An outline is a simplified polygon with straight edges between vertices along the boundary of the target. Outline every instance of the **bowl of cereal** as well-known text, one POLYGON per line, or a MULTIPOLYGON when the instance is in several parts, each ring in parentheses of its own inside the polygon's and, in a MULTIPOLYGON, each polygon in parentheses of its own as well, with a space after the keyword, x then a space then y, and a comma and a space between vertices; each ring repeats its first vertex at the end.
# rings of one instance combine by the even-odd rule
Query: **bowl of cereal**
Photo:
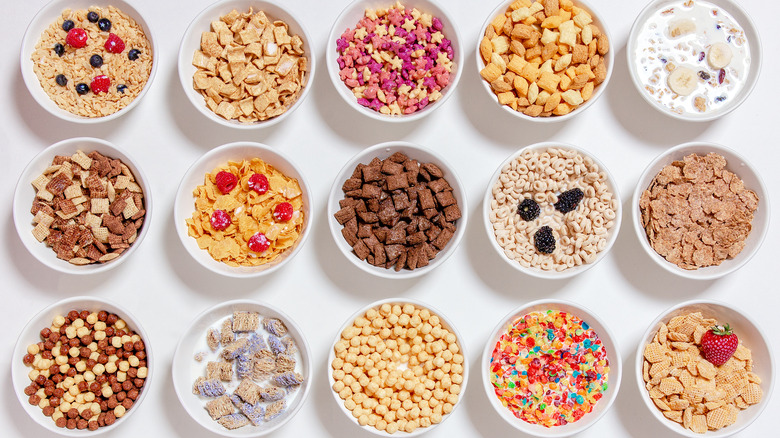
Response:
POLYGON ((303 405, 312 386, 311 351, 301 329, 288 315, 271 305, 249 300, 235 300, 219 304, 206 310, 196 317, 177 345, 172 364, 174 388, 181 404, 192 418, 208 431, 228 437, 254 437, 269 434, 290 421, 303 405))
POLYGON ((465 232, 468 210, 463 186, 453 169, 442 156, 426 148, 411 143, 394 141, 375 145, 357 154, 339 172, 331 189, 328 201, 328 223, 335 243, 348 260, 363 271, 385 278, 410 278, 425 274, 443 263, 456 249, 465 232))
POLYGON ((148 336, 138 320, 124 308, 104 299, 82 296, 69 298, 50 305, 33 317, 22 331, 14 348, 11 369, 14 390, 23 408, 34 421, 50 432, 72 437, 83 436, 88 432, 94 434, 112 431, 136 412, 148 393, 154 368, 154 362, 148 336), (62 336, 78 344, 62 345, 62 336), (69 364, 69 358, 77 360, 75 364, 69 364))
POLYGON ((761 40, 753 22, 745 10, 736 2, 729 0, 656 0, 646 6, 633 24, 627 43, 628 68, 633 82, 639 93, 653 108, 671 117, 688 121, 711 121, 736 109, 748 97, 758 80, 762 62, 761 40))
POLYGON ((576 434, 593 425, 607 412, 616 398, 622 377, 622 360, 613 334, 598 316, 586 308, 572 302, 557 300, 538 300, 519 307, 508 314, 495 328, 489 337, 482 355, 482 379, 490 403, 502 419, 523 433, 539 437, 561 437, 576 434))
POLYGON ((153 208, 151 189, 147 178, 133 158, 120 148, 104 140, 81 137, 64 140, 48 147, 31 160, 20 176, 14 193, 13 210, 14 223, 20 239, 29 252, 43 264, 58 271, 70 274, 92 274, 112 269, 126 260, 140 245, 148 231, 153 208))
POLYGON ((484 197, 483 214, 489 241, 501 258, 514 268, 526 274, 540 278, 559 279, 571 277, 588 269, 603 258, 614 244, 621 224, 622 206, 616 182, 601 161, 583 149, 559 142, 544 142, 522 148, 502 163, 491 178, 484 197))
POLYGON ((326 58, 328 73, 337 92, 355 111, 374 119, 391 122, 405 122, 418 120, 443 105, 455 89, 462 73, 463 49, 458 29, 447 11, 432 0, 412 0, 401 2, 385 1, 355 0, 346 7, 335 21, 327 41, 326 58))
POLYGON ((739 432, 751 424, 769 403, 774 383, 774 361, 766 333, 747 315, 730 304, 708 300, 693 300, 676 305, 660 314, 650 325, 637 346, 635 368, 637 383, 642 399, 654 418, 674 432, 687 437, 725 437, 739 432), (736 349, 724 364, 714 365, 727 358, 706 358, 702 344, 708 342, 706 333, 716 326, 723 326, 727 324, 736 336, 736 349), (708 392, 707 400, 691 395, 697 391, 708 392), (691 377, 690 369, 696 370, 696 377, 691 377))
POLYGON ((198 111, 208 118, 224 126, 240 129, 252 129, 272 126, 284 119, 302 104, 311 89, 311 78, 315 71, 315 57, 310 36, 300 20, 281 2, 253 0, 221 0, 207 7, 194 18, 182 38, 178 59, 178 71, 181 84, 189 100, 198 111))
POLYGON ((489 16, 481 28, 480 39, 476 53, 476 66, 482 79, 483 87, 493 101, 505 111, 522 119, 543 122, 552 122, 566 120, 583 111, 599 98, 609 82, 614 67, 614 50, 610 46, 612 39, 605 22, 588 1, 549 1, 537 0, 525 2, 511 0, 502 2, 489 16))
POLYGON ((768 231, 770 220, 769 198, 764 183, 754 168, 738 153, 721 145, 703 142, 690 142, 673 147, 653 160, 640 177, 631 202, 634 228, 641 245, 653 261, 669 272, 690 279, 710 280, 724 276, 738 269, 750 260, 759 249, 768 231))
POLYGON ((354 313, 339 330, 328 358, 329 381, 334 399, 344 414, 362 430, 381 436, 416 436, 428 431, 450 417, 453 410, 459 406, 468 381, 469 367, 462 337, 450 321, 436 309, 416 300, 393 298, 375 302, 354 313), (351 390, 356 385, 361 388, 359 392, 351 390), (373 376, 372 368, 381 372, 373 376), (387 378, 381 377, 384 372, 388 373, 387 378))
POLYGON ((54 0, 40 10, 29 25, 23 39, 20 58, 22 77, 32 97, 48 112, 64 120, 79 123, 96 123, 114 119, 126 113, 136 106, 150 87, 158 66, 156 42, 147 23, 141 14, 126 1, 74 0, 54 0))
POLYGON ((245 278, 265 275, 275 271, 288 262, 297 254, 307 239, 312 226, 312 202, 311 193, 300 169, 284 154, 260 143, 235 142, 212 149, 193 163, 182 179, 175 198, 174 213, 176 231, 187 252, 203 267, 213 272, 232 277, 245 278))

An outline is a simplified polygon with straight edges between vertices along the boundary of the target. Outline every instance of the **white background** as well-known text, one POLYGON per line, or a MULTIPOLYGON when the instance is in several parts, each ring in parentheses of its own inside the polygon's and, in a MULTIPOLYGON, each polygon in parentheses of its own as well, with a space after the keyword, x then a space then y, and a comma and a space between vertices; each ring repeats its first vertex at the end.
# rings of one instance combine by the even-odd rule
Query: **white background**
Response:
MULTIPOLYGON (((639 397, 632 366, 639 337, 658 313, 684 300, 703 298, 736 304, 767 330, 774 325, 779 308, 776 252, 780 232, 773 226, 757 256, 739 271, 717 281, 683 280, 659 268, 642 251, 627 213, 616 244, 604 261, 572 280, 546 281, 524 276, 502 262, 489 245, 479 211, 489 177, 505 158, 522 146, 549 139, 572 143, 595 153, 615 176, 626 205, 643 168, 656 156, 673 145, 695 140, 714 141, 738 150, 757 167, 772 193, 780 193, 780 150, 777 144, 777 85, 780 2, 744 0, 740 3, 756 21, 764 47, 764 66, 759 83, 747 101, 734 112, 712 123, 683 123, 657 113, 634 90, 627 71, 625 46, 631 23, 645 5, 644 1, 592 0, 612 31, 617 64, 607 91, 590 109, 566 123, 541 125, 518 121, 491 105, 482 88, 473 60, 480 26, 498 2, 454 1, 441 2, 458 24, 466 51, 464 74, 453 97, 436 112, 418 122, 391 125, 373 121, 349 108, 336 94, 326 72, 324 53, 331 24, 348 1, 285 0, 311 33, 320 65, 304 105, 279 125, 260 131, 234 131, 207 120, 190 105, 182 90, 175 67, 179 43, 188 24, 211 0, 166 1, 138 0, 132 2, 147 19, 158 41, 160 66, 151 90, 134 110, 116 121, 90 126, 62 122, 39 107, 25 88, 19 69, 19 48, 26 27, 45 0, 4 1, 2 39, 0 46, 0 142, 3 152, 0 164, 0 238, 0 281, 5 310, 0 338, 0 428, 5 436, 39 436, 44 432, 20 408, 10 380, 12 348, 21 329, 35 313, 54 302, 77 294, 94 295, 120 303, 142 321, 156 355, 157 369, 144 405, 111 436, 212 436, 190 419, 174 394, 170 368, 174 347, 191 320, 203 310, 228 299, 249 298, 277 305, 300 324, 312 347, 316 381, 304 408, 274 436, 366 436, 344 417, 328 392, 326 356, 338 328, 355 310, 373 301, 394 296, 417 298, 438 308, 455 322, 463 336, 473 374, 460 407, 439 427, 426 435, 432 437, 517 435, 490 407, 478 374, 480 356, 490 330, 509 310, 537 298, 559 298, 581 303, 601 316, 616 335, 624 361, 624 377, 616 403, 603 419, 581 436, 665 437, 671 433, 652 418, 639 397), (353 267, 336 249, 325 220, 326 197, 338 171, 348 159, 367 146, 390 140, 412 141, 444 153, 466 186, 471 215, 465 237, 453 257, 423 278, 401 281, 378 279, 353 267), (60 274, 37 262, 22 246, 10 217, 14 186, 25 165, 43 149, 61 139, 88 135, 108 140, 129 151, 149 177, 156 206, 147 238, 129 260, 115 270, 89 277, 60 274), (239 140, 261 141, 287 153, 300 165, 314 190, 314 232, 299 255, 275 275, 253 280, 226 279, 201 268, 187 254, 175 234, 172 216, 175 191, 188 166, 212 147, 239 140)), ((738 436, 750 437, 776 435, 776 413, 780 411, 778 385, 764 415, 738 436)), ((780 334, 770 334, 773 350, 780 348, 780 334)))

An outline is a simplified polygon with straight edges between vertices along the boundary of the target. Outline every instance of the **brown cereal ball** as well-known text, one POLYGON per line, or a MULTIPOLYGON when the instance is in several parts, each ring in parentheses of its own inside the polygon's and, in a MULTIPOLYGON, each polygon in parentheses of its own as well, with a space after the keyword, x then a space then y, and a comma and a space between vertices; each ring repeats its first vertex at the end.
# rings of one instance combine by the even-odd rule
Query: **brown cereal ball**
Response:
POLYGON ((32 354, 27 354, 23 357, 23 361, 24 365, 28 366, 32 364, 35 358, 32 354))
POLYGON ((66 427, 71 430, 76 428, 77 424, 77 422, 75 419, 71 418, 72 419, 68 419, 67 422, 66 427))
POLYGON ((88 428, 90 431, 94 431, 98 429, 99 427, 99 426, 98 422, 93 420, 88 422, 88 428))
POLYGON ((134 401, 137 400, 138 396, 140 395, 138 390, 137 389, 133 389, 127 392, 127 397, 132 400, 134 401))
POLYGON ((31 384, 26 387, 25 387, 24 391, 25 395, 30 396, 34 395, 37 391, 39 388, 35 383, 31 383, 31 384))
POLYGON ((77 422, 77 429, 81 430, 86 429, 88 425, 88 421, 84 419, 79 419, 77 422))
POLYGON ((55 408, 52 406, 51 405, 44 407, 42 410, 43 414, 48 417, 51 417, 55 411, 55 408))
POLYGON ((122 406, 127 410, 128 410, 132 407, 134 403, 132 399, 128 398, 125 398, 122 402, 122 406))
POLYGON ((40 402, 40 397, 34 394, 30 396, 29 395, 28 402, 31 405, 38 405, 40 402))
POLYGON ((112 411, 106 413, 105 422, 106 425, 110 425, 114 423, 116 420, 116 418, 112 411))
POLYGON ((90 313, 88 310, 82 310, 79 314, 79 316, 82 320, 86 320, 90 313))
POLYGON ((68 420, 64 417, 60 417, 55 421, 55 425, 60 428, 65 428, 68 420))
POLYGON ((99 321, 105 322, 107 320, 108 314, 106 311, 102 310, 100 311, 99 311, 97 316, 99 321))
POLYGON ((59 407, 61 403, 61 398, 56 396, 52 396, 49 400, 50 407, 51 406, 55 408, 59 407))
POLYGON ((67 415, 69 419, 74 419, 78 417, 79 415, 78 409, 72 408, 69 411, 68 409, 67 415))

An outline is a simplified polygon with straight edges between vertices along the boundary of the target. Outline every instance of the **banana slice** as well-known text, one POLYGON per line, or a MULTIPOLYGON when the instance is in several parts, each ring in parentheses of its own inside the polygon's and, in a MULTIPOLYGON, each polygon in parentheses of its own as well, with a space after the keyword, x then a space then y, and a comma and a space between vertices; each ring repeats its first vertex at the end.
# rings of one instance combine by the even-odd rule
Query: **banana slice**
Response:
POLYGON ((716 42, 709 49, 707 57, 708 62, 713 69, 721 69, 727 66, 731 62, 733 54, 729 45, 722 42, 716 42))
POLYGON ((681 66, 672 71, 668 77, 667 82, 672 91, 680 95, 685 96, 689 95, 695 91, 698 85, 698 79, 696 71, 690 68, 681 66))
POLYGON ((678 37, 696 32, 696 26, 695 22, 691 19, 679 19, 670 22, 668 30, 671 38, 678 38, 678 37))

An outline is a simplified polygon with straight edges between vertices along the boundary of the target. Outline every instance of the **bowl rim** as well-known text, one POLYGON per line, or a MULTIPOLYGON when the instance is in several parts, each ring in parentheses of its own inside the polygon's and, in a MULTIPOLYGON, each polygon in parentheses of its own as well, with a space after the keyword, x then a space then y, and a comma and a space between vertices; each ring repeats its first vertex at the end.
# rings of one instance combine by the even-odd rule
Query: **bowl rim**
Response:
MULTIPOLYGON (((107 271, 123 263, 140 245, 148 233, 153 213, 153 198, 151 186, 148 178, 139 165, 137 160, 122 148, 106 140, 92 137, 75 137, 62 140, 47 147, 35 155, 28 163, 18 178, 13 197, 12 215, 17 234, 28 252, 43 265, 62 273, 78 275, 88 275, 107 271), (28 235, 32 229, 32 218, 27 208, 20 211, 23 193, 28 190, 34 177, 29 178, 39 166, 38 163, 45 162, 51 163, 51 159, 43 160, 47 157, 53 157, 63 150, 73 153, 77 150, 84 150, 89 148, 79 147, 83 143, 96 144, 110 151, 112 158, 120 159, 132 172, 137 182, 143 190, 145 215, 143 225, 137 235, 136 239, 130 247, 114 260, 100 264, 92 264, 80 266, 73 265, 64 260, 58 259, 51 249, 52 257, 41 257, 36 250, 43 242, 29 240, 28 235), (120 155, 127 159, 115 156, 120 155)), ((34 194, 30 201, 30 205, 35 198, 34 194)))
MULTIPOLYGON (((440 19, 448 30, 446 37, 451 41, 455 51, 453 62, 455 67, 451 72, 451 81, 442 91, 442 97, 435 102, 422 109, 407 115, 385 115, 359 105, 351 92, 340 79, 335 47, 335 42, 344 31, 344 28, 337 27, 345 21, 347 16, 359 9, 364 9, 368 7, 375 7, 380 4, 390 6, 394 5, 394 0, 353 0, 343 8, 339 15, 334 21, 328 36, 325 52, 328 73, 335 90, 349 106, 357 112, 375 120, 392 123, 403 123, 419 120, 443 105, 456 89, 462 75, 464 53, 463 42, 456 22, 448 12, 441 6, 437 0, 409 0, 404 3, 404 7, 420 8, 421 4, 433 9, 438 9, 437 13, 427 12, 440 19)), ((354 23, 348 23, 349 27, 353 27, 354 23)))
MULTIPOLYGON (((269 434, 284 426, 300 411, 307 399, 312 386, 313 368, 311 349, 302 329, 286 312, 268 302, 251 299, 236 299, 223 302, 207 307, 191 320, 177 342, 173 355, 171 369, 174 389, 180 404, 191 418, 202 427, 210 432, 227 437, 257 437, 269 434), (208 427, 196 418, 189 408, 189 404, 184 403, 184 397, 192 395, 189 387, 180 389, 177 377, 177 372, 184 358, 185 341, 198 323, 212 313, 223 311, 224 315, 220 319, 230 315, 231 309, 237 306, 242 307, 253 308, 262 314, 262 311, 270 311, 281 316, 284 324, 294 330, 302 342, 298 347, 303 364, 306 369, 305 384, 299 397, 299 401, 293 406, 285 411, 284 417, 278 423, 266 430, 262 430, 251 434, 237 434, 228 429, 216 427, 208 427)), ((215 420, 210 420, 209 424, 220 426, 215 420)))
MULTIPOLYGON (((710 2, 722 2, 728 4, 728 8, 732 8, 744 16, 745 22, 738 22, 744 31, 754 32, 756 37, 750 40, 750 45, 755 47, 757 58, 751 57, 751 70, 755 70, 756 74, 753 80, 745 85, 737 98, 733 100, 725 109, 699 116, 695 114, 678 114, 670 111, 652 99, 644 90, 644 85, 637 76, 634 60, 635 50, 637 37, 648 17, 666 3, 674 2, 677 0, 651 0, 637 16, 630 29, 626 44, 626 58, 630 78, 638 94, 653 108, 662 114, 678 120, 690 122, 710 122, 728 114, 737 109, 751 94, 759 80, 763 61, 763 50, 759 32, 755 22, 741 5, 731 0, 706 0, 710 2)), ((731 11, 727 10, 728 14, 733 15, 731 11)), ((721 5, 716 5, 723 9, 721 5)))
POLYGON ((191 20, 182 36, 176 58, 179 82, 188 100, 196 110, 210 120, 220 125, 239 130, 252 130, 270 127, 286 119, 288 115, 301 106, 314 84, 313 80, 316 68, 316 55, 312 43, 311 35, 300 19, 296 18, 296 14, 291 12, 289 5, 280 1, 256 0, 219 0, 208 5, 191 20), (218 19, 223 10, 231 8, 235 9, 240 5, 255 8, 264 12, 269 8, 277 9, 290 18, 283 20, 268 12, 269 17, 281 20, 301 29, 299 36, 304 40, 304 53, 307 58, 308 73, 305 85, 296 101, 281 114, 266 120, 249 123, 227 120, 221 117, 209 109, 206 105, 203 97, 192 90, 192 75, 194 71, 191 60, 192 53, 185 52, 187 42, 193 40, 198 31, 203 32, 205 28, 198 28, 197 23, 208 18, 218 19))
POLYGON ((767 337, 767 332, 753 319, 749 318, 743 310, 731 304, 716 300, 708 299, 692 299, 669 307, 662 311, 648 326, 637 343, 637 347, 635 351, 634 370, 638 389, 644 405, 650 410, 651 415, 670 430, 678 434, 692 438, 713 436, 724 437, 740 432, 749 426, 761 415, 771 399, 775 381, 774 377, 776 368, 773 351, 767 337), (730 430, 726 428, 715 431, 708 431, 704 434, 693 433, 683 428, 677 423, 657 415, 656 411, 660 412, 655 405, 650 402, 644 383, 643 375, 644 349, 651 334, 658 330, 658 324, 669 321, 671 314, 693 306, 711 306, 720 307, 739 315, 753 327, 766 347, 768 352, 769 371, 771 376, 769 387, 764 393, 761 402, 757 405, 758 409, 753 418, 740 427, 730 430))
POLYGON ((342 413, 349 418, 350 422, 362 430, 383 437, 393 436, 412 437, 428 432, 444 422, 447 418, 451 417, 457 408, 463 403, 469 377, 470 364, 464 339, 449 317, 445 315, 438 309, 422 301, 412 298, 392 297, 375 301, 362 307, 345 320, 336 333, 334 340, 329 346, 325 372, 327 373, 329 391, 342 413), (463 357, 463 380, 461 384, 458 402, 454 404, 451 412, 442 416, 442 421, 427 427, 419 427, 410 433, 400 430, 393 434, 381 431, 370 425, 361 426, 356 418, 348 411, 338 393, 331 388, 335 382, 332 373, 332 364, 335 358, 334 346, 341 340, 341 334, 348 326, 352 325, 357 318, 362 316, 370 309, 378 309, 384 304, 398 305, 411 304, 417 307, 427 309, 434 315, 438 316, 443 328, 447 329, 456 336, 459 352, 463 357))
MULTIPOLYGON (((713 280, 727 275, 737 270, 749 262, 757 253, 765 240, 769 227, 771 215, 770 201, 764 181, 753 165, 741 154, 730 148, 716 143, 703 141, 693 141, 680 144, 669 149, 656 156, 646 167, 640 176, 634 189, 631 201, 631 216, 635 233, 642 247, 650 258, 665 270, 684 278, 696 280, 713 280), (695 270, 685 270, 668 261, 657 253, 649 244, 646 233, 641 224, 641 216, 639 206, 641 196, 652 181, 650 173, 663 162, 671 162, 672 156, 682 160, 682 150, 699 147, 705 148, 710 152, 734 156, 743 163, 748 172, 755 177, 758 185, 749 189, 763 195, 759 200, 759 206, 766 215, 766 222, 760 230, 753 229, 750 234, 759 232, 757 243, 741 260, 721 272, 712 272, 708 274, 704 272, 710 268, 718 268, 722 265, 699 268, 695 270), (646 186, 643 181, 649 181, 646 186)), ((733 160, 727 159, 726 169, 734 169, 733 160)), ((721 263, 732 262, 736 259, 726 259, 721 263)), ((741 180, 745 172, 741 175, 734 172, 741 180)), ((743 249, 738 256, 744 253, 746 248, 743 249)), ((660 167, 655 173, 660 172, 660 167)), ((758 215, 753 215, 755 220, 758 215)), ((698 154, 701 152, 689 152, 698 154)))
POLYGON ((490 179, 483 197, 482 214, 484 226, 491 246, 502 260, 519 272, 538 278, 550 280, 556 280, 569 278, 586 271, 606 257, 616 241, 622 224, 623 210, 622 200, 617 182, 612 174, 600 159, 591 152, 580 147, 565 142, 551 141, 544 141, 522 147, 508 156, 497 168, 490 179), (591 158, 601 171, 605 172, 608 184, 617 202, 616 215, 613 226, 610 230, 610 236, 604 249, 598 253, 595 261, 559 271, 546 271, 533 267, 525 267, 507 257, 496 241, 495 234, 489 217, 493 186, 498 179, 503 168, 521 155, 527 150, 544 150, 550 148, 561 148, 573 150, 583 156, 591 158))
MULTIPOLYGON (((382 278, 391 279, 410 279, 426 274, 442 264, 456 251, 465 233, 469 214, 466 194, 462 182, 455 172, 454 167, 438 152, 418 144, 404 141, 389 141, 374 145, 362 150, 350 158, 339 171, 336 176, 330 190, 327 203, 327 218, 331 235, 340 252, 353 264, 363 271, 382 278), (458 205, 461 213, 455 233, 445 249, 437 253, 436 257, 430 261, 429 265, 411 270, 402 269, 398 272, 390 268, 382 268, 368 264, 365 260, 361 260, 351 253, 351 248, 347 250, 348 245, 341 233, 342 225, 337 222, 333 215, 339 210, 338 203, 344 196, 341 188, 347 178, 351 175, 358 163, 383 155, 382 151, 388 153, 391 148, 407 149, 433 157, 445 173, 445 177, 452 188, 454 193, 459 192, 463 201, 458 200, 458 205)), ((417 158, 407 154, 412 160, 417 158)))
POLYGON ((539 299, 515 307, 503 317, 499 321, 490 332, 481 356, 480 373, 484 389, 491 405, 499 416, 518 431, 532 436, 548 438, 569 436, 583 431, 599 421, 609 410, 617 398, 622 380, 622 372, 623 361, 617 339, 603 319, 586 307, 573 301, 557 299, 539 299), (600 327, 597 333, 602 342, 606 341, 613 346, 611 354, 614 360, 610 360, 609 382, 608 386, 609 396, 601 399, 598 403, 606 403, 603 409, 599 412, 587 423, 579 423, 583 420, 568 424, 584 426, 559 433, 554 432, 554 429, 528 423, 521 420, 508 422, 509 417, 504 416, 499 409, 505 409, 497 399, 490 384, 488 365, 495 345, 495 340, 504 330, 509 322, 534 311, 541 309, 551 310, 550 307, 572 314, 594 326, 591 322, 595 321, 600 327), (576 309, 576 313, 568 310, 562 310, 566 308, 576 309), (540 434, 536 431, 546 431, 540 434))
POLYGON ((21 74, 24 82, 31 96, 44 110, 62 120, 79 124, 95 124, 109 121, 120 117, 128 112, 138 105, 151 87, 159 66, 159 58, 160 50, 151 28, 142 14, 132 5, 124 0, 51 0, 41 7, 33 18, 28 24, 24 33, 19 57, 21 74), (67 8, 82 7, 86 9, 92 6, 104 7, 113 6, 129 16, 141 27, 153 51, 152 65, 149 77, 138 96, 123 108, 109 115, 98 117, 89 117, 77 115, 59 107, 43 90, 39 80, 32 69, 32 63, 30 56, 41 36, 32 40, 33 34, 53 11, 62 11, 67 8))
POLYGON ((615 41, 606 22, 602 19, 603 15, 591 4, 593 0, 574 0, 575 6, 585 9, 593 18, 594 24, 598 24, 602 32, 606 34, 611 47, 606 56, 607 75, 603 82, 594 88, 593 94, 589 100, 584 102, 568 113, 560 116, 538 117, 532 117, 512 109, 506 105, 500 104, 496 95, 485 80, 481 77, 480 72, 485 66, 479 50, 479 42, 485 34, 486 29, 490 25, 494 18, 503 13, 515 0, 502 0, 493 10, 479 29, 477 47, 475 52, 476 70, 481 87, 486 91, 490 100, 504 112, 520 119, 538 123, 555 123, 569 120, 593 105, 604 92, 613 74, 615 61, 615 41))
POLYGON ((13 349, 11 369, 11 378, 14 391, 23 410, 28 413, 33 421, 50 432, 69 437, 80 437, 100 434, 111 431, 120 425, 125 423, 127 418, 139 409, 139 406, 150 392, 154 374, 155 360, 151 344, 150 337, 137 318, 124 307, 111 300, 94 296, 75 296, 56 301, 37 312, 27 322, 18 337, 13 349), (101 427, 94 431, 76 430, 56 427, 50 417, 46 417, 41 413, 33 416, 32 409, 41 410, 36 406, 30 406, 24 398, 24 387, 20 387, 16 374, 20 373, 23 366, 26 376, 28 367, 22 364, 22 359, 27 351, 25 346, 31 344, 22 338, 27 331, 32 330, 33 325, 59 307, 72 306, 111 306, 119 311, 111 311, 127 322, 142 339, 146 348, 147 374, 143 389, 130 410, 112 425, 101 427))
MULTIPOLYGON (((315 219, 313 202, 310 187, 301 168, 286 154, 263 143, 248 141, 237 141, 215 147, 199 157, 189 166, 178 186, 173 206, 173 214, 176 232, 185 250, 198 264, 212 272, 228 277, 237 278, 254 278, 263 276, 276 271, 289 262, 294 256, 298 254, 306 242, 314 225, 315 219), (191 245, 193 238, 189 236, 184 221, 191 216, 194 208, 186 207, 190 215, 181 217, 177 214, 184 209, 185 204, 189 205, 193 203, 192 191, 194 187, 184 186, 188 181, 193 179, 196 175, 201 174, 197 180, 202 181, 205 174, 211 172, 213 168, 201 172, 200 168, 220 155, 231 154, 235 151, 244 149, 256 151, 252 158, 259 158, 268 163, 267 156, 272 156, 275 161, 282 162, 289 166, 298 175, 294 177, 298 182, 302 192, 304 207, 308 207, 308 213, 304 220, 303 228, 294 246, 282 252, 274 261, 256 266, 250 267, 231 267, 215 260, 206 251, 191 245)), ((236 160, 235 155, 220 160, 220 163, 236 160)), ((245 157, 239 159, 245 159, 246 155, 236 154, 245 157)))

